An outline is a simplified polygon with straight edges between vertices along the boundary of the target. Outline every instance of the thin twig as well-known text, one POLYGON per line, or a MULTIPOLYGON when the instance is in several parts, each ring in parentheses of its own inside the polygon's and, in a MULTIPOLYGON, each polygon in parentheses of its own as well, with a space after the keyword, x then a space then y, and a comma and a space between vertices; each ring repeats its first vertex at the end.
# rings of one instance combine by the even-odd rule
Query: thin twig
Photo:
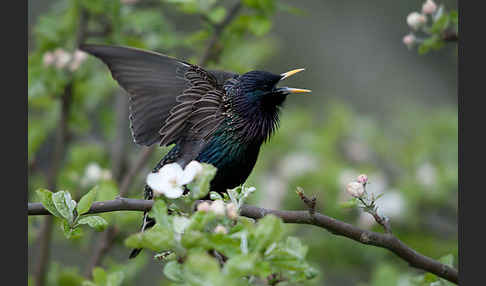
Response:
POLYGON ((204 66, 208 64, 210 60, 214 58, 216 46, 224 30, 233 20, 237 15, 239 11, 242 7, 241 1, 238 1, 229 11, 227 15, 224 19, 220 24, 214 25, 214 32, 200 61, 198 65, 204 66))
MULTIPOLYGON (((346 237, 360 243, 387 249, 409 263, 410 266, 427 271, 454 283, 458 284, 458 271, 450 266, 441 263, 421 254, 409 247, 396 237, 389 233, 380 233, 361 229, 355 226, 316 212, 312 216, 307 210, 303 211, 287 211, 266 209, 249 205, 243 205, 240 210, 240 215, 250 218, 259 219, 269 214, 275 215, 280 218, 286 223, 304 224, 313 225, 323 228, 336 235, 346 237)), ((118 198, 114 200, 93 203, 89 213, 96 213, 118 211, 147 211, 151 209, 153 202, 152 200, 142 200, 122 198, 118 198)), ((28 203, 28 215, 49 215, 50 213, 43 207, 41 203, 28 203)))

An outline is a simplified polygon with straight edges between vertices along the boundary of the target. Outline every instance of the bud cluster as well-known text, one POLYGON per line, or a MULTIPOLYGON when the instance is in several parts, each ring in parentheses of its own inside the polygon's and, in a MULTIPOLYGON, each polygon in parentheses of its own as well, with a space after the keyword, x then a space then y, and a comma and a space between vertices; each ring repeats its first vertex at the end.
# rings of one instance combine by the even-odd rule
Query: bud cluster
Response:
POLYGON ((430 22, 432 24, 439 18, 437 14, 440 14, 442 9, 439 9, 437 4, 432 0, 426 0, 422 6, 421 12, 416 11, 412 12, 407 16, 406 21, 408 25, 413 31, 403 37, 402 42, 409 48, 413 47, 417 43, 423 42, 422 40, 418 39, 414 33, 421 31, 426 32, 427 28, 427 24, 430 22), (428 20, 428 16, 430 16, 430 21, 428 20))
POLYGON ((67 67, 70 71, 74 71, 78 69, 82 63, 87 59, 87 54, 81 50, 77 50, 71 54, 63 49, 59 48, 51 52, 46 52, 43 57, 43 63, 45 67, 53 66, 57 69, 61 70, 67 67))
POLYGON ((212 212, 218 215, 224 216, 225 215, 229 218, 233 220, 237 219, 238 217, 238 211, 236 206, 234 203, 230 203, 226 204, 221 200, 216 200, 212 202, 205 201, 197 205, 197 211, 208 212, 212 212))

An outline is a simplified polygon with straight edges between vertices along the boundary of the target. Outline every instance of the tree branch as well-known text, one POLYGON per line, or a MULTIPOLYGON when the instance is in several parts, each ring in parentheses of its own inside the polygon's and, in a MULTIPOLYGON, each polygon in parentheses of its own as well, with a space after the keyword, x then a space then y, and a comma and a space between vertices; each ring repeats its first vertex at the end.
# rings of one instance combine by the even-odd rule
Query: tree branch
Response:
MULTIPOLYGON (((390 233, 379 233, 361 229, 352 225, 335 219, 317 212, 303 211, 288 211, 267 209, 249 205, 243 205, 240 210, 240 215, 250 218, 259 219, 270 213, 280 218, 286 223, 305 224, 312 225, 323 228, 336 235, 346 237, 360 243, 387 249, 409 263, 410 266, 427 271, 454 283, 458 284, 458 271, 455 269, 421 254, 409 247, 396 237, 390 233)), ((153 200, 144 200, 121 198, 109 201, 95 202, 88 213, 95 213, 119 211, 149 211, 153 205, 153 200)), ((43 207, 41 203, 28 203, 28 215, 49 215, 50 213, 43 207)))
POLYGON ((237 15, 239 11, 242 7, 241 1, 238 1, 229 11, 224 20, 220 23, 214 26, 214 32, 200 61, 199 65, 203 66, 207 65, 210 60, 214 57, 215 53, 215 49, 218 42, 224 30, 233 20, 237 15))

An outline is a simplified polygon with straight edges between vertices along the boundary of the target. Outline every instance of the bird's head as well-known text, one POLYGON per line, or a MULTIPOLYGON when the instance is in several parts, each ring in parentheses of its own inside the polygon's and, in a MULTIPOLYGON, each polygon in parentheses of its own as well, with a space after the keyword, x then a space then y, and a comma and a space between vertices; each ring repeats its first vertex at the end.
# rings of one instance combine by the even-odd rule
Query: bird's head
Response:
POLYGON ((280 106, 289 94, 306 94, 312 91, 304 89, 285 87, 277 87, 279 82, 295 74, 304 70, 303 68, 299 69, 295 69, 278 75, 264 71, 251 71, 244 74, 239 78, 239 85, 242 96, 251 103, 263 107, 280 106))
POLYGON ((278 113, 288 94, 308 94, 312 90, 277 86, 281 81, 305 69, 295 69, 281 74, 275 74, 264 71, 251 71, 244 74, 238 78, 238 82, 234 87, 237 91, 233 99, 233 106, 240 117, 245 118, 254 128, 260 136, 266 139, 271 135, 278 125, 278 113))

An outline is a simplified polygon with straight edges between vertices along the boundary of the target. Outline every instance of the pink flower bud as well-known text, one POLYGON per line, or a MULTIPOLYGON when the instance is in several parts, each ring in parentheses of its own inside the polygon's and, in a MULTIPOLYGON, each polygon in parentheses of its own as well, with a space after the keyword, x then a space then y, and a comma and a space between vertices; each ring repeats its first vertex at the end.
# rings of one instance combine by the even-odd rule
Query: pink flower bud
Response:
POLYGON ((45 67, 47 67, 54 63, 55 59, 55 56, 50 52, 46 52, 43 56, 43 63, 45 67))
POLYGON ((214 228, 214 233, 218 233, 227 234, 227 230, 224 226, 220 225, 217 225, 215 229, 214 228))
POLYGON ((213 212, 218 215, 225 215, 225 205, 223 201, 221 200, 216 200, 211 204, 210 209, 213 212))
POLYGON ((428 0, 423 4, 422 9, 422 13, 425 14, 432 14, 437 10, 437 6, 435 2, 432 0, 428 0))
POLYGON ((73 59, 70 64, 69 67, 70 70, 73 71, 77 70, 81 64, 81 63, 87 59, 87 54, 84 52, 80 50, 76 50, 73 55, 73 59))
POLYGON ((226 205, 226 210, 228 218, 233 219, 233 220, 238 218, 237 208, 235 204, 234 203, 230 203, 226 205))
POLYGON ((72 57, 69 53, 62 49, 59 48, 54 51, 55 60, 55 64, 56 68, 61 69, 65 67, 71 60, 72 57))
POLYGON ((416 30, 426 23, 426 17, 423 15, 417 12, 411 12, 407 17, 407 24, 412 28, 416 30))
POLYGON ((357 198, 361 197, 364 193, 364 187, 362 183, 356 182, 351 182, 346 185, 346 192, 350 195, 357 198))
POLYGON ((409 34, 403 37, 403 42, 407 47, 411 47, 415 42, 415 36, 413 34, 409 34))
POLYGON ((362 174, 358 176, 357 181, 362 184, 364 185, 367 184, 368 180, 368 178, 366 174, 362 174))
POLYGON ((197 211, 207 212, 210 211, 210 207, 211 207, 210 203, 206 202, 201 202, 203 203, 198 204, 197 209, 197 211))

